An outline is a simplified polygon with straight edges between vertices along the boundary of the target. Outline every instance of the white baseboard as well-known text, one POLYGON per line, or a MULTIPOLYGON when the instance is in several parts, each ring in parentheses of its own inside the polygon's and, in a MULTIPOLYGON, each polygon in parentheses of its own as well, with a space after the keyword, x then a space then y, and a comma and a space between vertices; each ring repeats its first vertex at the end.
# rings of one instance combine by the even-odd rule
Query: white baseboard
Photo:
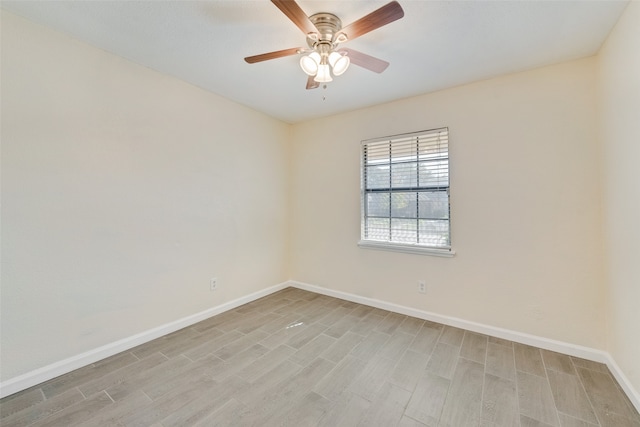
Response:
POLYGON ((606 364, 637 410, 640 411, 640 396, 619 367, 609 353, 604 351, 528 334, 483 324, 399 305, 379 300, 317 286, 292 280, 287 283, 289 286, 378 308, 467 330, 545 349, 597 362, 606 364))
POLYGON ((10 395, 98 361, 114 355, 199 322, 208 318, 248 303, 290 286, 289 282, 285 282, 211 308, 143 332, 54 363, 18 376, 0 383, 0 398, 10 395))
POLYGON ((640 396, 609 353, 599 350, 478 323, 403 306, 383 301, 329 289, 297 281, 290 280, 192 315, 177 320, 129 337, 32 371, 0 383, 0 398, 7 396, 41 383, 147 342, 258 299, 283 289, 289 286, 370 306, 480 333, 558 352, 606 364, 637 410, 640 411, 640 396))
POLYGON ((640 394, 635 389, 629 380, 610 354, 607 352, 607 362, 605 362, 611 372, 626 394, 629 399, 635 407, 638 412, 640 412, 640 394))

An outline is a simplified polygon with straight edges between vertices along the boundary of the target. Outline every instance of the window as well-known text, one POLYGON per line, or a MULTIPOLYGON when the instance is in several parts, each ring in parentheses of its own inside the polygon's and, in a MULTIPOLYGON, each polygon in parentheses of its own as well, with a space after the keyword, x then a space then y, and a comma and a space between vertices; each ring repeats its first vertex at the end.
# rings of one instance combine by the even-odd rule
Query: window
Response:
POLYGON ((361 197, 362 209, 360 246, 371 248, 426 253, 449 256, 453 254, 451 249, 450 226, 448 128, 431 130, 363 141, 361 148, 361 197))

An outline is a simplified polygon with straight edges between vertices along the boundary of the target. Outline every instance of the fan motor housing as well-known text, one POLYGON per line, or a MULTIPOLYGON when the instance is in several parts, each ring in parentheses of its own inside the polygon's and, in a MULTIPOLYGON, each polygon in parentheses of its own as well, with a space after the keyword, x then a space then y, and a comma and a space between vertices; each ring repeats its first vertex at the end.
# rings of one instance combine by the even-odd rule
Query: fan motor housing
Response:
POLYGON ((332 43, 335 34, 339 32, 342 28, 342 22, 338 17, 330 13, 317 13, 309 17, 310 21, 314 24, 318 31, 318 36, 317 40, 312 36, 307 35, 307 44, 312 48, 319 43, 332 43))

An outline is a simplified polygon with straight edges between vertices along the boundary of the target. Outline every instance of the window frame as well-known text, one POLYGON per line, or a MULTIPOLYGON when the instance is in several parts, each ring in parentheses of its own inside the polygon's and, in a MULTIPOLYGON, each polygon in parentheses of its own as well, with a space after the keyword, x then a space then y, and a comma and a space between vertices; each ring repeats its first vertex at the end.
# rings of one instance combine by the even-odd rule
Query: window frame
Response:
MULTIPOLYGON (((377 138, 360 141, 360 164, 361 232, 358 246, 367 249, 402 252, 445 257, 451 257, 456 254, 451 245, 451 214, 449 133, 448 127, 438 128, 377 138), (447 196, 447 211, 448 245, 442 246, 423 244, 419 243, 420 229, 420 221, 429 218, 421 218, 418 211, 415 217, 394 217, 392 213, 392 203, 393 195, 416 193, 416 207, 419 211, 419 193, 433 193, 446 192, 447 196), (446 131, 447 141, 446 158, 446 171, 447 175, 446 186, 440 185, 420 185, 419 181, 421 160, 420 159, 420 137, 429 137, 446 131), (367 188, 367 172, 366 168, 372 166, 367 161, 367 151, 374 144, 380 145, 388 143, 390 152, 388 161, 389 167, 389 187, 367 188), (416 237, 415 242, 402 242, 392 239, 392 219, 416 220, 416 237), (404 164, 416 164, 416 186, 394 186, 392 182, 392 173, 393 165, 404 164), (376 240, 364 238, 367 232, 367 221, 371 218, 388 218, 390 235, 389 240, 376 240), (376 215, 368 215, 367 206, 368 194, 389 194, 389 214, 384 216, 376 215), (394 162, 392 152, 394 143, 398 146, 412 138, 416 138, 416 146, 415 161, 394 162)), ((441 158, 434 158, 434 162, 441 161, 441 158)), ((440 220, 440 218, 431 218, 431 220, 440 220)))

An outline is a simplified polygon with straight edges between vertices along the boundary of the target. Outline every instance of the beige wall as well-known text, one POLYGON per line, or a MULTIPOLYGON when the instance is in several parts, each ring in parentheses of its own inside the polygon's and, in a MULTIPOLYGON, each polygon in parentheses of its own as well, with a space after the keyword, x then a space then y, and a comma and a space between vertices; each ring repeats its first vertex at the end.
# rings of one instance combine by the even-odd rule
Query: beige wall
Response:
POLYGON ((624 372, 636 390, 640 392, 640 88, 640 2, 631 2, 601 51, 598 58, 600 87, 599 114, 602 123, 601 134, 605 164, 605 196, 604 200, 607 271, 607 336, 608 340, 607 349, 624 372))
POLYGON ((10 378, 285 281, 287 254, 286 250, 288 159, 290 126, 165 75, 160 74, 4 12, 2 16, 2 327, 2 380, 10 378), (219 278, 219 291, 208 291, 210 277, 219 278))
POLYGON ((603 348, 605 342, 601 215, 601 163, 596 124, 596 91, 595 58, 590 58, 516 74, 297 125, 293 128, 292 251, 292 277, 303 282, 457 318, 595 348, 603 348), (456 257, 448 258, 368 250, 356 247, 360 231, 359 140, 445 126, 450 129, 452 242, 456 257), (424 296, 415 290, 419 279, 426 279, 430 290, 424 296))

